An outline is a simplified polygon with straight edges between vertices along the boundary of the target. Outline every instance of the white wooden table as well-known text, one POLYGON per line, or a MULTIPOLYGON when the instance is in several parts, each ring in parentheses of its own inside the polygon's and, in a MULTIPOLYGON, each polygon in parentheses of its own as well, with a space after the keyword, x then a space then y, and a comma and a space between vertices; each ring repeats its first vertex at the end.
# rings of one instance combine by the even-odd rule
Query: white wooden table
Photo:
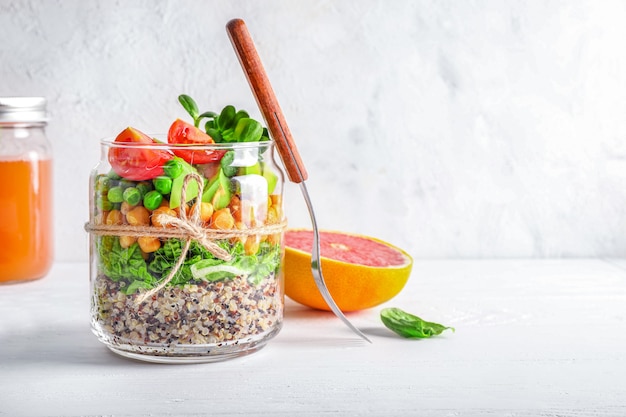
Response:
POLYGON ((348 315, 374 342, 370 345, 355 338, 343 324, 329 313, 308 310, 288 300, 284 328, 263 350, 245 357, 220 363, 193 365, 163 365, 136 362, 116 356, 96 340, 88 325, 88 264, 56 264, 48 277, 36 282, 0 287, 0 416, 246 416, 250 415, 297 416, 626 416, 626 260, 520 260, 514 261, 416 261, 410 281, 400 295, 386 305, 348 315), (457 327, 456 332, 425 340, 405 340, 387 330, 377 317, 383 306, 397 306, 429 320, 457 327))

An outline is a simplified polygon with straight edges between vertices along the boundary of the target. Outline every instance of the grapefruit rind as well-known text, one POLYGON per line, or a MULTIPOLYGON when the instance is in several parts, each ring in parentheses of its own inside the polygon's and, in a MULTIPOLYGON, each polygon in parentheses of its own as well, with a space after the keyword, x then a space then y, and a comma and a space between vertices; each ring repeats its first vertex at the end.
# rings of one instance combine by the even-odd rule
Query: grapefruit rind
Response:
MULTIPOLYGON (((322 231, 327 233, 357 237, 382 244, 402 254, 405 260, 405 264, 380 267, 355 264, 337 260, 322 256, 321 263, 324 279, 330 293, 340 309, 345 312, 354 311, 370 308, 388 301, 398 294, 404 287, 410 275, 413 261, 410 255, 396 246, 376 238, 367 236, 335 231, 322 231)), ((291 247, 285 245, 285 261, 284 265, 285 287, 285 294, 294 301, 315 309, 331 311, 319 292, 311 271, 311 254, 305 251, 291 247)), ((302 231, 307 229, 291 229, 286 232, 294 231, 302 231)))

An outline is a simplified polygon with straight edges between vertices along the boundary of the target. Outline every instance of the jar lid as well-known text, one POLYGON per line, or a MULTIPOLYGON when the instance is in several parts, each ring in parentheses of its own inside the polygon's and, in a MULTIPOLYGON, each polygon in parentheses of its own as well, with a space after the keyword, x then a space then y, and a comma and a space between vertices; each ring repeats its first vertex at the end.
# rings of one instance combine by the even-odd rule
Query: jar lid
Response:
POLYGON ((0 124, 29 123, 46 123, 48 119, 46 109, 46 99, 43 97, 0 97, 0 124))

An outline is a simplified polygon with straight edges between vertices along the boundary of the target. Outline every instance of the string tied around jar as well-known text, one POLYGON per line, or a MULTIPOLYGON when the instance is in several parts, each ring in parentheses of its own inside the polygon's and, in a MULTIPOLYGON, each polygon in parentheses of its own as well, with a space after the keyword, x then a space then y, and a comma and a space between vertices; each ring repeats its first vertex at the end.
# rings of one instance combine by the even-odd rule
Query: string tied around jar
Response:
POLYGON ((187 201, 186 194, 188 185, 192 180, 197 183, 199 192, 202 192, 204 185, 204 181, 202 177, 195 173, 189 173, 184 178, 181 190, 180 203, 180 218, 164 213, 158 214, 156 220, 165 227, 170 226, 185 232, 185 244, 177 261, 170 271, 167 277, 159 285, 139 296, 136 301, 139 304, 158 292, 166 286, 173 279, 185 260, 193 239, 203 246, 216 257, 224 261, 230 261, 232 257, 228 252, 210 240, 206 235, 200 218, 201 204, 195 204, 192 208, 191 219, 187 219, 187 211, 185 207, 187 201))
POLYGON ((185 243, 177 261, 171 269, 166 278, 155 287, 138 296, 135 303, 140 304, 161 290, 170 283, 182 266, 193 241, 197 242, 218 259, 227 262, 233 259, 228 251, 218 245, 215 241, 218 240, 256 235, 268 235, 283 232, 286 228, 287 224, 285 220, 280 223, 240 230, 232 230, 210 229, 205 228, 201 219, 201 204, 195 204, 191 210, 191 218, 187 217, 187 212, 184 208, 187 203, 187 187, 192 181, 196 182, 200 191, 204 188, 204 179, 198 173, 190 173, 185 175, 181 189, 180 218, 166 213, 159 213, 155 215, 155 221, 163 227, 145 226, 96 224, 92 221, 85 224, 85 230, 94 235, 129 236, 135 237, 148 236, 160 238, 177 238, 184 239, 185 243))

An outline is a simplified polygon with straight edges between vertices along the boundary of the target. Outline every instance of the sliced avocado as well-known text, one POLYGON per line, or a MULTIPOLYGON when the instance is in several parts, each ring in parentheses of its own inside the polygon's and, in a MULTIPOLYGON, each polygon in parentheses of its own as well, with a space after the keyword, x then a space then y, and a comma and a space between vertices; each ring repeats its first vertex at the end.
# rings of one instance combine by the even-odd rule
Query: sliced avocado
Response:
POLYGON ((204 191, 202 195, 202 202, 211 202, 212 199, 216 191, 220 184, 219 179, 221 172, 221 168, 208 182, 208 183, 205 187, 204 191))
POLYGON ((202 196, 202 201, 211 203, 216 211, 217 210, 228 206, 232 196, 230 181, 221 168, 218 173, 210 181, 208 186, 202 196))
POLYGON ((256 174, 261 175, 262 171, 261 165, 259 161, 257 163, 251 166, 246 166, 241 168, 241 172, 240 175, 256 174))
MULTIPOLYGON (((179 207, 181 203, 181 193, 184 180, 186 176, 191 173, 198 174, 198 171, 191 165, 181 158, 175 157, 175 159, 179 159, 182 167, 182 174, 173 179, 169 202, 171 210, 172 209, 179 207)), ((191 181, 187 186, 186 197, 187 202, 198 196, 198 185, 195 181, 191 181)))
POLYGON ((263 170, 263 176, 267 180, 268 186, 268 194, 272 194, 273 193, 275 188, 278 181, 278 176, 264 165, 263 170))

